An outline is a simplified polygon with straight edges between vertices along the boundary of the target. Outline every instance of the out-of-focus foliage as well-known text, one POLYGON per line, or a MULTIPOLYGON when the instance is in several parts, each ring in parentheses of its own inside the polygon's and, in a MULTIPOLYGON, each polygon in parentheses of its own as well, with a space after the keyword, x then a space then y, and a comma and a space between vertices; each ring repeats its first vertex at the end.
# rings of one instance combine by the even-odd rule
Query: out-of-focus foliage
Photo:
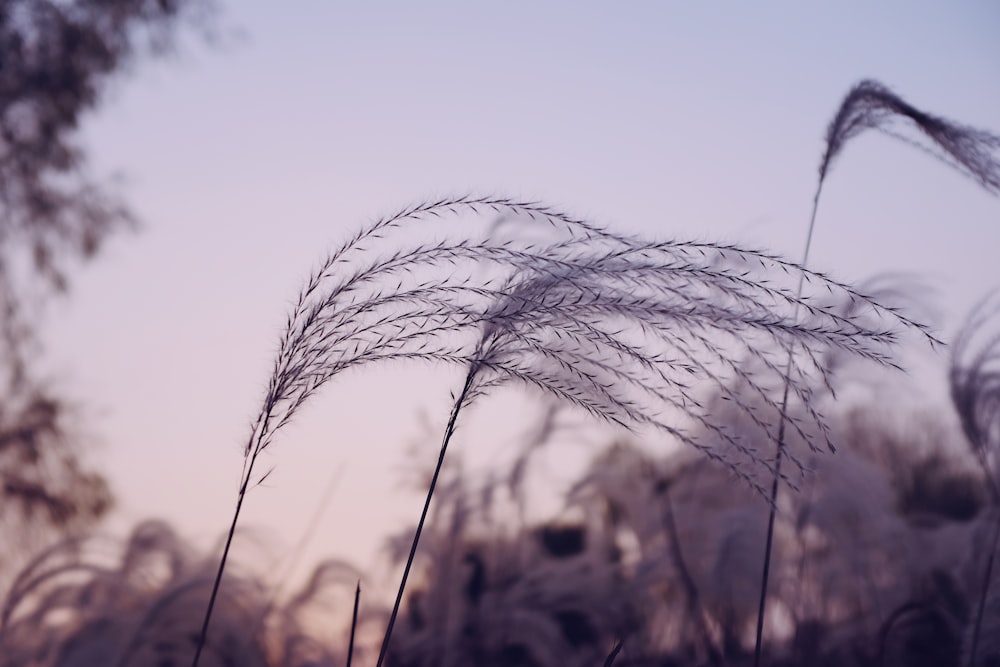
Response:
POLYGON ((204 0, 6 0, 0 7, 0 173, 0 250, 4 275, 19 268, 12 254, 28 249, 31 267, 58 287, 65 286, 67 262, 92 256, 112 231, 133 219, 123 202, 88 174, 86 157, 74 140, 83 115, 96 107, 110 77, 128 67, 137 51, 147 46, 160 51, 169 45, 180 20, 205 5, 204 0))
POLYGON ((171 43, 181 21, 205 19, 206 0, 6 0, 0 4, 0 533, 6 546, 5 563, 10 564, 15 544, 25 547, 51 531, 89 524, 106 511, 111 500, 107 485, 97 473, 87 470, 79 459, 80 444, 69 407, 38 374, 33 363, 38 351, 37 323, 46 294, 66 289, 68 271, 75 262, 93 257, 111 233, 134 222, 134 217, 112 189, 92 178, 76 136, 82 118, 98 104, 110 78, 128 67, 139 50, 161 51, 171 43))
MULTIPOLYGON (((443 492, 423 547, 417 584, 412 586, 403 622, 398 625, 390 664, 404 666, 450 664, 599 665, 618 638, 625 641, 615 665, 738 665, 751 664, 768 506, 716 462, 683 452, 665 457, 622 441, 602 452, 568 494, 563 516, 547 524, 511 526, 509 514, 499 521, 494 498, 500 490, 496 480, 477 490, 467 477, 454 472, 443 492)), ((824 410, 837 454, 816 455, 803 443, 792 442, 809 471, 797 492, 784 495, 779 502, 764 659, 766 665, 957 666, 969 647, 997 519, 990 483, 968 444, 963 406, 987 402, 988 381, 968 385, 954 405, 929 406, 901 375, 891 376, 861 363, 841 367, 837 386, 814 388, 815 408, 824 410)), ((771 437, 720 394, 710 407, 752 446, 771 437)), ((1000 657, 992 643, 999 620, 996 590, 987 595, 976 666, 1000 657)))
POLYGON ((6 559, 13 559, 18 550, 39 544, 51 531, 90 524, 108 509, 111 498, 107 485, 100 475, 84 468, 78 457, 79 449, 67 424, 66 406, 40 388, 17 386, 2 394, 0 405, 0 533, 3 537, 6 559))
MULTIPOLYGON (((9 667, 172 666, 188 665, 197 639, 200 619, 214 577, 214 559, 198 558, 164 523, 148 522, 137 527, 117 556, 98 540, 66 541, 37 555, 15 580, 0 612, 0 666, 9 667)), ((254 577, 231 575, 218 602, 215 623, 202 664, 215 666, 266 667, 317 667, 343 664, 343 653, 327 648, 329 637, 318 638, 307 629, 302 615, 313 605, 322 603, 335 584, 356 581, 357 574, 344 564, 330 562, 319 567, 313 580, 286 603, 274 604, 262 583, 254 577)))
MULTIPOLYGON (((470 475, 456 456, 446 465, 386 663, 398 667, 600 665, 619 639, 625 643, 614 665, 734 666, 751 664, 768 504, 720 463, 689 450, 666 454, 626 441, 599 450, 586 470, 565 492, 563 510, 540 522, 525 519, 532 472, 562 421, 547 413, 540 429, 518 447, 509 470, 493 467, 485 480, 470 475)), ((999 588, 989 586, 985 566, 992 549, 998 515, 987 474, 968 439, 963 405, 983 405, 990 382, 961 383, 954 405, 935 405, 910 386, 911 379, 858 363, 841 367, 835 403, 827 390, 816 386, 814 400, 825 412, 836 454, 813 454, 806 443, 793 443, 809 471, 797 492, 780 497, 763 664, 787 667, 958 667, 969 653, 979 599, 985 604, 975 667, 996 664, 999 588)), ((20 574, 0 610, 0 666, 64 667, 87 664, 184 665, 190 659, 216 560, 196 558, 164 525, 139 526, 118 558, 99 558, 83 543, 69 543, 42 553, 20 574)), ((206 663, 298 667, 344 664, 351 598, 358 573, 340 562, 321 565, 301 592, 279 601, 251 571, 227 575, 204 657, 206 663)), ((368 664, 376 654, 386 611, 372 594, 363 597, 357 661, 368 664)), ((770 436, 721 394, 705 400, 748 445, 770 436)), ((979 376, 971 365, 985 358, 964 347, 956 352, 952 380, 979 376)), ((405 559, 410 533, 390 539, 390 560, 405 559)))

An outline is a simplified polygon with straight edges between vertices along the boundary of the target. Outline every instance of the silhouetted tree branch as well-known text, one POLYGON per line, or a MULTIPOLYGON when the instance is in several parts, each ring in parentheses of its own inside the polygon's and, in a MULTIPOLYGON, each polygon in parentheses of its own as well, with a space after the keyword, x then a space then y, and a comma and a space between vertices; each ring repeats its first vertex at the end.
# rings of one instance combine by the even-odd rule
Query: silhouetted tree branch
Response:
POLYGON ((135 217, 116 192, 90 175, 85 153, 76 141, 81 118, 98 105, 109 78, 125 69, 140 52, 161 53, 170 46, 182 22, 198 23, 211 18, 209 0, 3 0, 0 4, 0 532, 10 544, 26 534, 58 530, 99 518, 110 505, 111 496, 103 477, 83 467, 65 401, 32 373, 32 360, 38 352, 37 332, 38 304, 54 292, 66 291, 69 271, 75 263, 92 258, 111 234, 135 223, 135 217))

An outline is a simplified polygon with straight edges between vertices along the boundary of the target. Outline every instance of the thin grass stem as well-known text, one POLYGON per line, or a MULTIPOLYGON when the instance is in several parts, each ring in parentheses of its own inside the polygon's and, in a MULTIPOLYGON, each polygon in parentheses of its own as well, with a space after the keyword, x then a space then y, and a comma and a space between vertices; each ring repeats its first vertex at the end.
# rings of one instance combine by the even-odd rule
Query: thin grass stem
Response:
MULTIPOLYGON (((762 653, 763 631, 766 609, 774 531, 777 509, 777 498, 780 484, 782 460, 785 448, 785 432, 788 421, 787 409, 791 383, 791 376, 793 349, 789 346, 783 384, 783 394, 778 413, 779 423, 776 445, 776 451, 770 498, 768 520, 758 608, 758 613, 755 636, 754 667, 759 667, 762 653)), ((801 266, 807 267, 814 231, 819 202, 825 175, 825 170, 821 175, 813 201, 801 266)), ((803 286, 804 274, 800 274, 796 295, 797 299, 801 297, 803 286)), ((798 313, 798 304, 794 311, 798 313)))
POLYGON ((360 579, 357 584, 354 601, 352 619, 346 664, 346 667, 351 667, 352 659, 353 655, 358 617, 360 594, 360 579))
POLYGON ((616 643, 612 650, 607 657, 604 663, 604 667, 612 667, 615 660, 622 649, 624 644, 624 639, 619 639, 616 643))
POLYGON ((255 449, 247 462, 237 497, 237 501, 233 516, 217 571, 201 628, 199 632, 196 648, 191 667, 197 667, 206 641, 208 628, 221 583, 225 567, 235 534, 242 506, 248 489, 252 471, 259 450, 255 449))
POLYGON ((473 364, 468 371, 462 390, 454 404, 445 430, 436 466, 432 476, 419 520, 411 544, 404 570, 377 660, 377 667, 382 667, 386 656, 392 633, 422 531, 445 458, 447 448, 455 429, 458 416, 474 383, 479 368, 478 364, 473 364))
MULTIPOLYGON (((780 470, 782 461, 783 441, 786 421, 784 417, 785 413, 784 408, 781 413, 778 437, 778 445, 775 463, 775 470, 772 481, 769 512, 762 572, 755 640, 754 667, 760 667, 764 621, 766 613, 766 607, 776 514, 776 506, 781 476, 780 470)), ((783 406, 787 400, 788 390, 787 384, 784 393, 783 406)))

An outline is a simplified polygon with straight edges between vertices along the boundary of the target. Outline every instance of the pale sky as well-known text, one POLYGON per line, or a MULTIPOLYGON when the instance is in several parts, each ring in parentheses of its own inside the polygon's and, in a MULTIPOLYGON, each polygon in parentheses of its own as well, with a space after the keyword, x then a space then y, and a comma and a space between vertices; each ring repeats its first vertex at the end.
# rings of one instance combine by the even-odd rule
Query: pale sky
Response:
MULTIPOLYGON (((109 473, 120 504, 109 525, 117 531, 146 517, 163 517, 201 545, 222 536, 232 510, 248 425, 258 408, 283 320, 299 287, 323 253, 373 218, 420 199, 470 192, 538 199, 624 232, 736 242, 800 257, 826 125, 852 83, 874 77, 922 109, 1000 133, 1000 3, 982 2, 713 3, 426 3, 229 2, 223 6, 221 49, 190 42, 176 58, 139 62, 84 125, 84 139, 99 175, 124 174, 124 192, 145 224, 139 234, 118 236, 96 262, 75 273, 71 297, 55 304, 46 323, 50 375, 75 397, 94 446, 91 459, 109 473)), ((451 371, 404 367, 343 375, 278 440, 267 462, 276 472, 248 498, 242 524, 273 540, 276 559, 299 539, 336 471, 343 471, 305 560, 332 554, 370 563, 384 533, 416 520, 420 498, 399 490, 407 445, 421 433, 419 412, 442 425, 457 378, 451 371)), ((1000 286, 1000 199, 909 147, 872 133, 849 145, 828 180, 810 265, 852 282, 886 271, 917 271, 935 287, 946 310, 945 336, 988 289, 1000 286)), ((499 447, 519 432, 512 410, 531 416, 531 403, 506 398, 471 415, 454 446, 468 452, 499 447)))

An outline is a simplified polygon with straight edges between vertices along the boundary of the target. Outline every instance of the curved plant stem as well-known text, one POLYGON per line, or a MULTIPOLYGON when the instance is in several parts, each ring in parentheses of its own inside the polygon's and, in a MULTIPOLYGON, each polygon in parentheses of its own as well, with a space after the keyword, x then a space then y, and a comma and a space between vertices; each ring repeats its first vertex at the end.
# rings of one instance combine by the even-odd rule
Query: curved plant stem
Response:
POLYGON ((386 656, 391 636, 411 567, 433 495, 444 461, 448 445, 454 432, 458 416, 464 404, 475 379, 479 366, 473 363, 466 377, 462 390, 454 404, 443 436, 442 443, 437 462, 427 493, 419 521, 417 525, 394 604, 383 640, 377 662, 377 667, 381 667, 386 656))

